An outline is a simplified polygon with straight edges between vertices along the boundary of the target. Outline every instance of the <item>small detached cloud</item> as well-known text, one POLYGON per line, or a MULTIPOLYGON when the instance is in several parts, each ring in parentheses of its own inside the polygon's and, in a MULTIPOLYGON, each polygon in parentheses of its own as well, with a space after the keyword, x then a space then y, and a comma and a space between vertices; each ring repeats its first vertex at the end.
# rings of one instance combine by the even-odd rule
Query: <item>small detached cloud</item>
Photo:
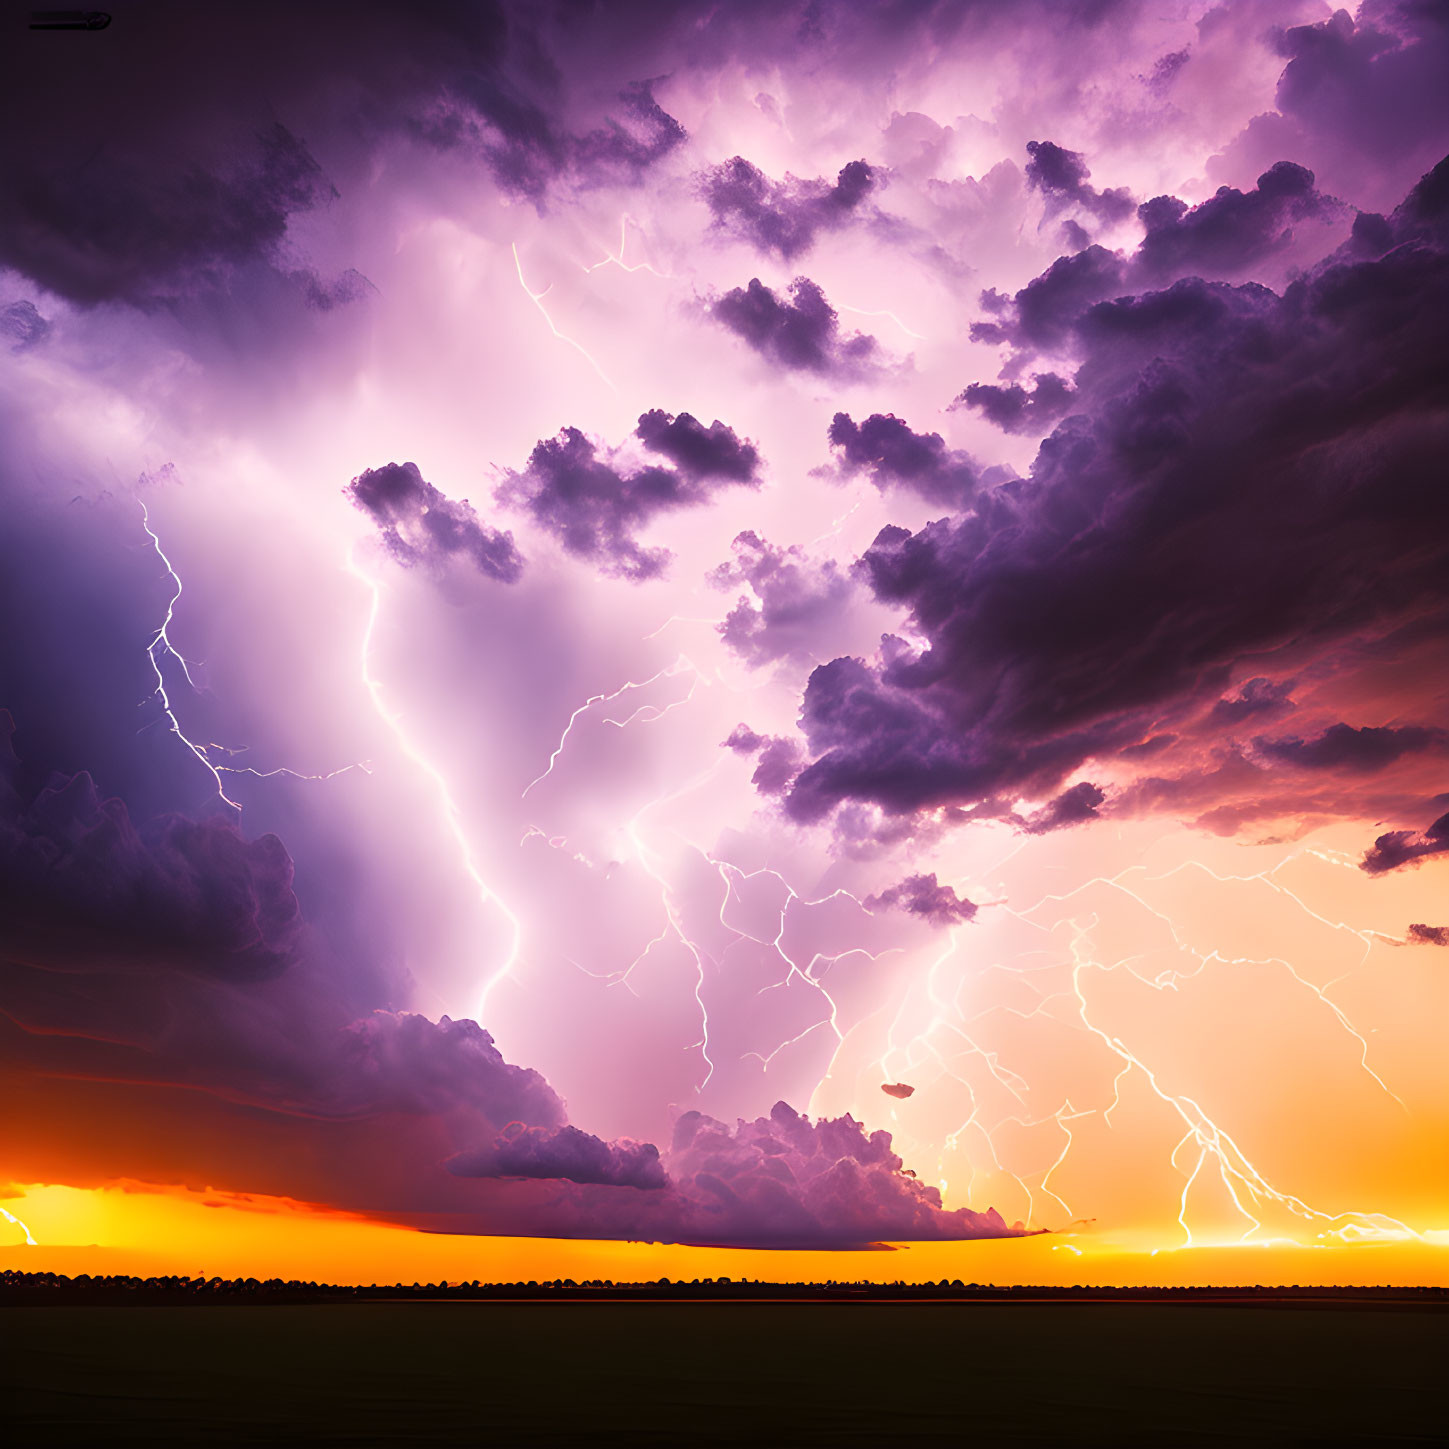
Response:
POLYGON ((901 489, 915 492, 928 502, 958 509, 970 502, 983 478, 978 464, 967 453, 949 448, 938 433, 917 433, 893 414, 873 414, 857 424, 847 413, 837 412, 830 425, 828 438, 846 474, 866 473, 881 492, 901 489))
POLYGON ((688 413, 673 415, 657 409, 641 415, 634 435, 647 451, 664 458, 668 464, 638 464, 593 441, 577 428, 567 426, 554 438, 539 441, 522 472, 509 472, 494 494, 501 505, 525 509, 535 523, 559 540, 567 552, 595 563, 603 573, 637 581, 660 577, 672 556, 666 548, 642 546, 635 535, 662 513, 709 502, 717 491, 732 485, 758 486, 759 451, 717 419, 707 428, 688 413))
POLYGON ((789 371, 811 372, 843 382, 861 380, 882 369, 883 353, 875 338, 857 331, 847 335, 840 329, 838 315, 817 283, 804 276, 790 282, 788 300, 755 278, 744 288, 734 288, 716 299, 709 310, 716 321, 742 339, 763 358, 789 371))
POLYGON ((426 566, 437 571, 456 559, 468 563, 484 576, 505 583, 516 583, 523 573, 524 559, 515 547, 511 533, 483 526, 467 500, 452 501, 424 479, 415 463, 390 463, 355 477, 343 492, 378 524, 391 555, 407 567, 426 566))
POLYGON ((975 903, 958 896, 950 886, 938 883, 935 873, 911 875, 885 891, 865 898, 866 909, 895 908, 924 919, 933 926, 947 927, 973 919, 979 909, 975 903))
POLYGON ((703 173, 699 188, 719 230, 751 243, 757 250, 790 260, 812 248, 819 232, 837 229, 855 216, 876 182, 876 172, 863 160, 852 161, 842 168, 834 184, 821 180, 800 180, 788 175, 783 182, 774 182, 745 158, 737 156, 703 173))
POLYGON ((1449 853, 1449 812, 1434 820, 1424 831, 1398 830, 1381 834, 1363 857, 1359 867, 1369 874, 1381 874, 1436 856, 1449 853))

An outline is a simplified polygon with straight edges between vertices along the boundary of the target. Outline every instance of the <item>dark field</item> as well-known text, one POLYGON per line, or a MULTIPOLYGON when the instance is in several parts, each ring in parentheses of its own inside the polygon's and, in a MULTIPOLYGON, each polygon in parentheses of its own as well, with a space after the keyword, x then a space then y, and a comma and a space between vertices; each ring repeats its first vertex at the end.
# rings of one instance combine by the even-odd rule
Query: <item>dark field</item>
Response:
POLYGON ((1358 1305, 1345 1308, 1132 1303, 422 1303, 215 1307, 13 1308, 1 1311, 3 1418, 8 1445, 113 1444, 535 1445, 562 1444, 966 1445, 1424 1444, 1449 1442, 1449 1313, 1430 1307, 1358 1305))

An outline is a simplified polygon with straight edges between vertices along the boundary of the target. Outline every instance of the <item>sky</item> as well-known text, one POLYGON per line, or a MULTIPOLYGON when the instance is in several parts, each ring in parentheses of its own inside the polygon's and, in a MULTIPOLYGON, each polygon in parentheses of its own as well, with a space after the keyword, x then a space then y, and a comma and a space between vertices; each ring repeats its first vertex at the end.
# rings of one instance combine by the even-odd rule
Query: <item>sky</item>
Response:
POLYGON ((626 1276, 774 1262, 785 1276, 1060 1277, 1086 1254, 1106 1281, 1263 1281, 1266 1261, 1287 1281, 1449 1281, 1449 504, 1443 462, 1449 442, 1449 17, 1418 0, 933 3, 172 4, 118 2, 103 30, 22 32, 0 86, 0 940, 0 1259, 148 1262, 207 1273, 309 1257, 340 1278, 626 1276))

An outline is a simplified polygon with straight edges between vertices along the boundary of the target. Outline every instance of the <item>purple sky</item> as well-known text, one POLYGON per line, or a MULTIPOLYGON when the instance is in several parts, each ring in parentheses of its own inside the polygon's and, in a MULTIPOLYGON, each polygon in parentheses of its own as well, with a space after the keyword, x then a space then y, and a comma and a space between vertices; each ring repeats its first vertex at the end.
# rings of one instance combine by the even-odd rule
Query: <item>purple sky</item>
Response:
POLYGON ((1444 997, 1449 727, 1449 365, 1449 16, 1408 0, 1320 3, 441 4, 131 6, 103 32, 25 34, 0 85, 1 707, 0 1032, 9 1088, 38 1103, 15 1172, 211 1183, 466 1230, 818 1246, 987 1235, 1097 1215, 1170 1233, 1196 1219, 1355 1235, 1449 1225, 1421 1166, 1449 1096, 1421 1017, 1444 997), (1347 1145, 1331 1162, 1296 1145, 1337 1125, 1347 1145))

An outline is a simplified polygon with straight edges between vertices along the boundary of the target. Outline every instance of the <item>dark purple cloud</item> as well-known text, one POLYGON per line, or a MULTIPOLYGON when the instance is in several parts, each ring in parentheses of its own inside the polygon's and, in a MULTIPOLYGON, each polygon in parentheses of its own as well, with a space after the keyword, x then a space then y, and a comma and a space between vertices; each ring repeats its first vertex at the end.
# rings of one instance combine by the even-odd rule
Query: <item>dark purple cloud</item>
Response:
POLYGON ((1035 374, 1030 391, 1017 382, 1006 385, 970 384, 953 403, 977 409, 990 421, 1009 433, 1020 434, 1044 431, 1071 408, 1074 396, 1070 383, 1054 373, 1035 374))
POLYGON ((416 465, 410 462, 365 471, 342 491, 378 524, 391 555, 406 566, 426 565, 438 570, 454 560, 465 561, 486 577, 512 584, 522 576, 524 561, 509 532, 496 530, 481 524, 468 501, 451 501, 424 479, 416 465))
POLYGON ((1041 809, 1027 818, 1022 828, 1029 834, 1044 834, 1058 829, 1069 828, 1098 818, 1099 807, 1106 801, 1105 792, 1094 783, 1080 782, 1059 793, 1041 809))
POLYGON ((646 447, 675 466, 628 464, 569 426, 555 438, 539 441, 521 474, 510 472, 494 494, 502 505, 523 508, 571 554, 594 561, 603 572, 638 581, 659 576, 672 556, 665 548, 643 546, 634 535, 661 513, 707 503, 720 488, 740 484, 754 487, 759 459, 755 448, 717 420, 707 429, 686 412, 675 417, 658 409, 641 415, 634 434, 646 447))
POLYGON ((981 481, 981 468, 966 452, 950 449, 938 433, 915 434, 906 423, 892 414, 872 414, 858 425, 846 412, 835 413, 827 435, 831 446, 837 451, 844 473, 866 473, 882 492, 900 488, 915 492, 929 502, 957 509, 968 504, 981 481))
POLYGON ((1406 148, 1449 140, 1449 98, 1441 81, 1449 66, 1449 21, 1441 7, 1416 0, 1364 0, 1356 20, 1341 8, 1329 20, 1279 31, 1277 46, 1288 62, 1277 85, 1277 109, 1301 122, 1313 136, 1365 156, 1388 159, 1406 148))
POLYGON ((1441 926, 1437 927, 1419 923, 1412 923, 1408 929, 1408 940, 1414 943, 1449 947, 1449 927, 1441 926))
POLYGON ((506 1177, 560 1179, 582 1184, 628 1187, 650 1190, 664 1189, 667 1181, 657 1146, 623 1139, 608 1143, 573 1126, 546 1128, 512 1122, 490 1144, 459 1153, 447 1162, 448 1171, 459 1177, 506 1177))
POLYGON ((788 301, 755 278, 744 288, 734 288, 713 301, 710 315, 764 357, 789 370, 811 371, 843 381, 860 380, 879 368, 882 354, 875 338, 859 332, 842 334, 837 315, 816 283, 802 276, 790 283, 788 301))
MULTIPOLYGON (((1438 483, 1445 451, 1449 369, 1435 318, 1449 307, 1449 255, 1425 239, 1369 261, 1332 263, 1277 296, 1263 288, 1184 280, 1167 289, 1089 306, 1069 324, 1083 352, 1076 410, 1041 446, 1029 477, 976 493, 971 508, 918 532, 886 527, 860 563, 879 600, 905 608, 929 647, 878 664, 839 658, 812 674, 800 717, 813 760, 793 783, 787 806, 797 818, 816 819, 844 800, 871 801, 894 813, 1012 793, 1046 795, 1082 764, 1171 729, 1171 719, 1204 708, 1236 671, 1287 643, 1310 653, 1405 624, 1432 633, 1449 621, 1449 497, 1438 483)), ((1414 205, 1429 208, 1427 183, 1414 205)))
POLYGON ((1294 681, 1277 682, 1258 676, 1245 682, 1236 696, 1215 701, 1209 714, 1210 723, 1217 726, 1229 727, 1253 719, 1259 719, 1290 711, 1296 706, 1291 697, 1294 681))
POLYGON ((754 597, 742 596, 717 628, 726 645, 752 668, 783 659, 814 659, 820 637, 833 625, 856 590, 855 581, 833 560, 813 562, 799 546, 786 549, 772 545, 753 532, 744 532, 733 541, 734 561, 719 566, 707 576, 713 587, 723 590, 748 586, 754 597))
MULTIPOLYGON (((1146 232, 1136 252, 1126 258, 1095 244, 1059 259, 1010 298, 990 290, 982 295, 981 305, 996 320, 973 323, 970 335, 977 341, 1004 342, 1023 350, 1059 350, 1072 344, 1075 323, 1092 305, 1142 288, 1156 287, 1179 278, 1232 279, 1243 275, 1257 264, 1286 250, 1294 242, 1294 224, 1327 221, 1345 212, 1344 206, 1316 190, 1312 171, 1290 162, 1279 162, 1262 174, 1252 192, 1226 187, 1193 208, 1173 196, 1159 196, 1137 208, 1146 232)), ((962 399, 977 406, 990 403, 995 390, 967 390, 962 399)), ((1060 401, 1060 389, 1054 388, 1046 395, 1049 402, 1060 401)))
POLYGON ((1259 754, 1276 763, 1306 770, 1340 770, 1367 772, 1386 768, 1407 754, 1442 748, 1449 739, 1449 734, 1440 728, 1421 726, 1355 728, 1342 722, 1329 727, 1316 737, 1255 738, 1253 745, 1259 754))
POLYGON ((1073 255, 1060 258, 1009 299, 990 291, 982 296, 982 308, 999 316, 1000 321, 972 323, 969 334, 974 341, 1007 342, 1019 348, 1052 349, 1065 343, 1077 318, 1091 305, 1122 292, 1126 287, 1127 267, 1117 254, 1095 244, 1073 255))
POLYGON ((1067 150, 1049 141, 1030 141, 1026 147, 1030 158, 1025 169, 1028 185, 1046 196, 1049 215, 1068 206, 1080 206, 1108 224, 1131 216, 1135 203, 1126 187, 1100 191, 1088 184, 1090 172, 1081 153, 1067 150))
MULTIPOLYGON (((5 915, 4 950, 11 960, 44 968, 61 967, 78 954, 112 969, 189 971, 227 980, 259 980, 284 970, 296 947, 300 924, 290 859, 275 835, 247 842, 227 818, 193 821, 172 813, 135 828, 122 801, 101 798, 89 774, 56 776, 26 806, 4 776, 0 784, 0 912, 5 915)), ((10 716, 0 713, 0 750, 9 756, 4 775, 14 777, 18 765, 9 746, 10 716)))
POLYGON ((773 182, 745 158, 737 156, 705 172, 700 180, 701 191, 718 227, 751 243, 758 250, 790 260, 811 249, 819 232, 840 227, 854 215, 875 184, 875 173, 863 159, 847 163, 833 184, 822 180, 802 180, 787 176, 783 182, 773 182))
POLYGON ((737 436, 732 429, 716 419, 707 429, 687 412, 674 416, 655 408, 639 417, 635 432, 646 448, 668 459, 686 478, 696 482, 707 481, 750 483, 755 481, 760 459, 757 448, 737 436))
POLYGON ((12 224, 0 230, 0 259, 48 289, 85 306, 118 299, 144 304, 217 281, 220 276, 254 261, 273 262, 292 215, 310 210, 336 195, 304 143, 280 123, 253 136, 231 163, 216 170, 166 170, 143 157, 126 158, 123 147, 91 141, 100 165, 49 170, 28 166, 0 173, 0 198, 12 189, 12 224))
POLYGON ((340 188, 364 185, 376 153, 406 140, 474 159, 501 188, 546 206, 551 188, 632 183, 683 141, 683 129, 656 103, 646 75, 579 45, 577 24, 559 7, 421 0, 404 10, 380 0, 356 0, 339 23, 337 7, 220 0, 202 10, 176 0, 156 0, 113 25, 90 52, 63 54, 51 35, 17 36, 17 62, 0 98, 0 135, 27 137, 0 154, 0 261, 83 307, 118 301, 151 308, 190 294, 224 295, 247 269, 277 270, 291 220, 328 202, 340 188), (333 176, 324 175, 315 158, 323 153, 333 176))
POLYGON ((1361 868, 1369 874, 1381 874, 1438 855, 1449 853, 1449 812, 1436 819, 1422 831, 1397 830, 1381 834, 1363 857, 1361 868))
POLYGON ((973 902, 958 896, 950 886, 938 883, 935 873, 911 875, 884 891, 866 898, 865 904, 869 909, 895 908, 919 917, 938 927, 947 927, 973 919, 979 908, 973 902))
POLYGON ((586 184, 638 182, 643 173, 685 142, 687 135, 683 127, 658 104, 650 82, 634 82, 620 96, 623 118, 606 117, 604 124, 571 141, 570 158, 573 170, 586 184))
POLYGON ((1146 233, 1135 255, 1135 276, 1146 283, 1189 275, 1214 278, 1235 276, 1292 243, 1294 224, 1329 218, 1345 210, 1341 204, 1316 191, 1313 172, 1289 161, 1280 161, 1258 177, 1255 189, 1245 193, 1225 185, 1212 197, 1192 207, 1172 196, 1158 196, 1137 209, 1146 233))

